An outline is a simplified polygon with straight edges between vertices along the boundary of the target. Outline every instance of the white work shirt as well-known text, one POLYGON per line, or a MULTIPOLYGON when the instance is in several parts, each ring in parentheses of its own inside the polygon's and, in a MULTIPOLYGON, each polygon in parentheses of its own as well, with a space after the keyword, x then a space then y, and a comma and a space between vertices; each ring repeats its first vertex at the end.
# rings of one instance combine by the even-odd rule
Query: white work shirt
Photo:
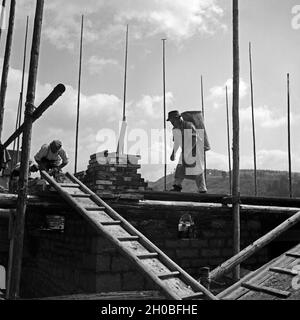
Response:
POLYGON ((63 164, 67 164, 69 161, 68 157, 64 149, 62 147, 58 152, 54 153, 51 150, 50 145, 46 144, 44 145, 43 145, 38 153, 34 157, 37 162, 41 161, 44 158, 51 161, 56 161, 60 163, 62 161, 63 164))

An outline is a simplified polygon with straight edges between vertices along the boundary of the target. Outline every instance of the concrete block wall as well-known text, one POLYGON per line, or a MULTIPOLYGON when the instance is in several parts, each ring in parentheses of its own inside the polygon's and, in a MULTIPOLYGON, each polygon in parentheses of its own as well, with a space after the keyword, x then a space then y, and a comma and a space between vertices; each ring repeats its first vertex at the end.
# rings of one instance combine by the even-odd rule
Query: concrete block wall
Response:
POLYGON ((56 296, 74 294, 134 290, 150 290, 156 288, 137 271, 135 266, 131 262, 126 260, 113 246, 108 240, 97 234, 93 228, 81 217, 76 214, 62 212, 65 216, 65 225, 64 232, 53 230, 37 230, 37 226, 46 224, 41 220, 39 224, 36 219, 38 216, 42 217, 41 212, 30 212, 31 218, 35 215, 34 225, 29 217, 27 223, 25 241, 25 253, 23 261, 23 266, 21 292, 21 297, 32 298, 56 296))
MULTIPOLYGON (((97 233, 84 219, 74 212, 60 212, 65 218, 65 227, 64 232, 44 230, 36 231, 45 225, 44 217, 48 214, 60 214, 57 212, 35 211, 31 210, 27 216, 24 257, 22 279, 22 296, 27 298, 66 295, 70 294, 138 290, 150 290, 158 289, 140 273, 132 263, 119 254, 112 244, 97 233)), ((186 205, 180 205, 174 206, 149 203, 125 203, 119 202, 110 202, 111 206, 172 259, 198 280, 200 268, 208 266, 212 269, 232 256, 232 213, 229 208, 221 207, 186 205), (183 214, 191 214, 195 224, 195 230, 194 237, 189 239, 179 239, 178 234, 178 222, 183 214)), ((256 240, 288 217, 283 215, 249 211, 241 211, 241 226, 242 248, 256 240)), ((271 259, 269 247, 265 247, 246 261, 243 266, 251 270, 263 265, 271 259)))

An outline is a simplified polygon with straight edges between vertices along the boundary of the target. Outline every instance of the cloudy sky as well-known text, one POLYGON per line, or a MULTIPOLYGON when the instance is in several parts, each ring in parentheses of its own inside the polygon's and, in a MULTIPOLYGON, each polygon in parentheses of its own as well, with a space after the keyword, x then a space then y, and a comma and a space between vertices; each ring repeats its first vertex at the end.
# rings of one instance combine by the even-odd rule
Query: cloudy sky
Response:
MULTIPOLYGON (((231 95, 232 62, 231 1, 225 0, 85 0, 45 0, 45 9, 38 79, 36 104, 42 101, 57 83, 66 84, 67 90, 63 97, 34 125, 32 155, 37 152, 40 145, 56 138, 61 139, 71 159, 68 169, 73 172, 80 30, 81 14, 85 15, 84 43, 81 100, 79 170, 86 169, 90 155, 106 147, 111 151, 115 151, 116 145, 110 142, 103 146, 103 137, 108 130, 118 130, 122 114, 125 34, 127 23, 130 27, 127 94, 127 109, 128 127, 131 138, 142 129, 150 136, 151 129, 163 129, 162 82, 162 38, 167 38, 166 47, 167 107, 169 111, 176 109, 183 111, 201 109, 200 78, 203 74, 206 115, 206 125, 212 149, 207 155, 208 167, 227 170, 227 147, 226 128, 225 87, 227 83, 231 95)), ((241 168, 253 168, 251 118, 249 83, 248 42, 252 42, 253 54, 255 109, 257 137, 258 169, 288 170, 287 137, 286 74, 290 72, 291 80, 292 138, 293 170, 300 171, 300 149, 298 143, 300 115, 299 103, 300 71, 300 29, 293 28, 293 8, 298 4, 296 0, 242 0, 240 4, 241 94, 240 106, 241 136, 241 168)), ((6 103, 3 139, 13 132, 21 82, 22 58, 26 15, 30 15, 30 50, 35 4, 34 0, 17 0, 16 23, 6 103)), ((151 153, 158 157, 162 152, 160 139, 149 139, 148 143, 143 143, 140 152, 146 164, 151 157, 151 153)), ((163 165, 143 165, 142 173, 146 179, 155 180, 163 175, 163 165)), ((6 35, 4 30, 0 45, 0 53, 3 58, 6 35)), ((174 164, 167 167, 169 172, 174 169, 174 164)))

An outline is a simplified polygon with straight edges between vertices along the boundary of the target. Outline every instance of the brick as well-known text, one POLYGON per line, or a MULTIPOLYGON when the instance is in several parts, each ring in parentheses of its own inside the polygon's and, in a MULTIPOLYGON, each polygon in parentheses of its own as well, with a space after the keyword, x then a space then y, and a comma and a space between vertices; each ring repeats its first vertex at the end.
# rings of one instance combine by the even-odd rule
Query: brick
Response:
POLYGON ((120 291, 121 289, 121 275, 119 274, 105 273, 97 273, 96 276, 95 284, 96 288, 96 292, 107 292, 120 291))
POLYGON ((144 290, 144 282, 145 284, 144 278, 139 272, 135 271, 133 272, 129 272, 122 274, 122 290, 126 290, 130 291, 137 290, 144 290))
POLYGON ((203 238, 212 238, 216 236, 216 232, 211 231, 207 230, 204 230, 203 232, 202 230, 203 238))
POLYGON ((190 240, 191 244, 191 247, 194 248, 199 248, 208 247, 208 240, 200 240, 196 239, 192 239, 190 240))
POLYGON ((253 221, 248 221, 247 226, 249 229, 254 230, 260 230, 261 228, 261 223, 259 221, 251 220, 253 221))
POLYGON ((216 247, 224 247, 225 245, 225 239, 212 239, 210 240, 209 241, 209 246, 216 247))
POLYGON ((202 259, 195 259, 191 260, 190 265, 191 263, 191 267, 198 267, 196 268, 207 267, 209 265, 208 260, 209 259, 205 259, 201 258, 202 259))
POLYGON ((200 250, 201 252, 201 257, 209 257, 207 258, 214 257, 219 257, 220 255, 220 249, 204 249, 200 250))
POLYGON ((96 272, 103 271, 110 271, 111 267, 111 259, 110 255, 97 255, 96 258, 96 272))
POLYGON ((221 229, 225 228, 227 224, 226 220, 225 220, 217 219, 219 220, 215 220, 211 222, 211 227, 215 229, 221 229))
POLYGON ((113 258, 112 256, 111 267, 111 271, 114 272, 125 272, 133 269, 134 267, 130 264, 128 260, 120 256, 114 256, 113 258))
POLYGON ((192 258, 195 257, 199 257, 199 251, 196 249, 178 249, 177 248, 176 253, 177 258, 181 258, 188 257, 192 258))

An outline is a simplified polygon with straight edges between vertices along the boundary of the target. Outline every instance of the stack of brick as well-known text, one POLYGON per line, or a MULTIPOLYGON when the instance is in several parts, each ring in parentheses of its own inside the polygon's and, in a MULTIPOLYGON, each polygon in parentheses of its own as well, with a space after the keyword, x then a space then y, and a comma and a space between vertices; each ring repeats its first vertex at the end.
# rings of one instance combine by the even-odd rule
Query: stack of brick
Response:
POLYGON ((134 199, 143 198, 136 193, 147 190, 148 185, 141 176, 141 174, 137 172, 141 167, 139 163, 141 157, 137 155, 118 155, 115 153, 111 153, 102 152, 91 155, 88 167, 86 172, 81 172, 77 174, 78 178, 93 191, 100 196, 106 198, 113 198, 118 197, 130 199, 134 199))

